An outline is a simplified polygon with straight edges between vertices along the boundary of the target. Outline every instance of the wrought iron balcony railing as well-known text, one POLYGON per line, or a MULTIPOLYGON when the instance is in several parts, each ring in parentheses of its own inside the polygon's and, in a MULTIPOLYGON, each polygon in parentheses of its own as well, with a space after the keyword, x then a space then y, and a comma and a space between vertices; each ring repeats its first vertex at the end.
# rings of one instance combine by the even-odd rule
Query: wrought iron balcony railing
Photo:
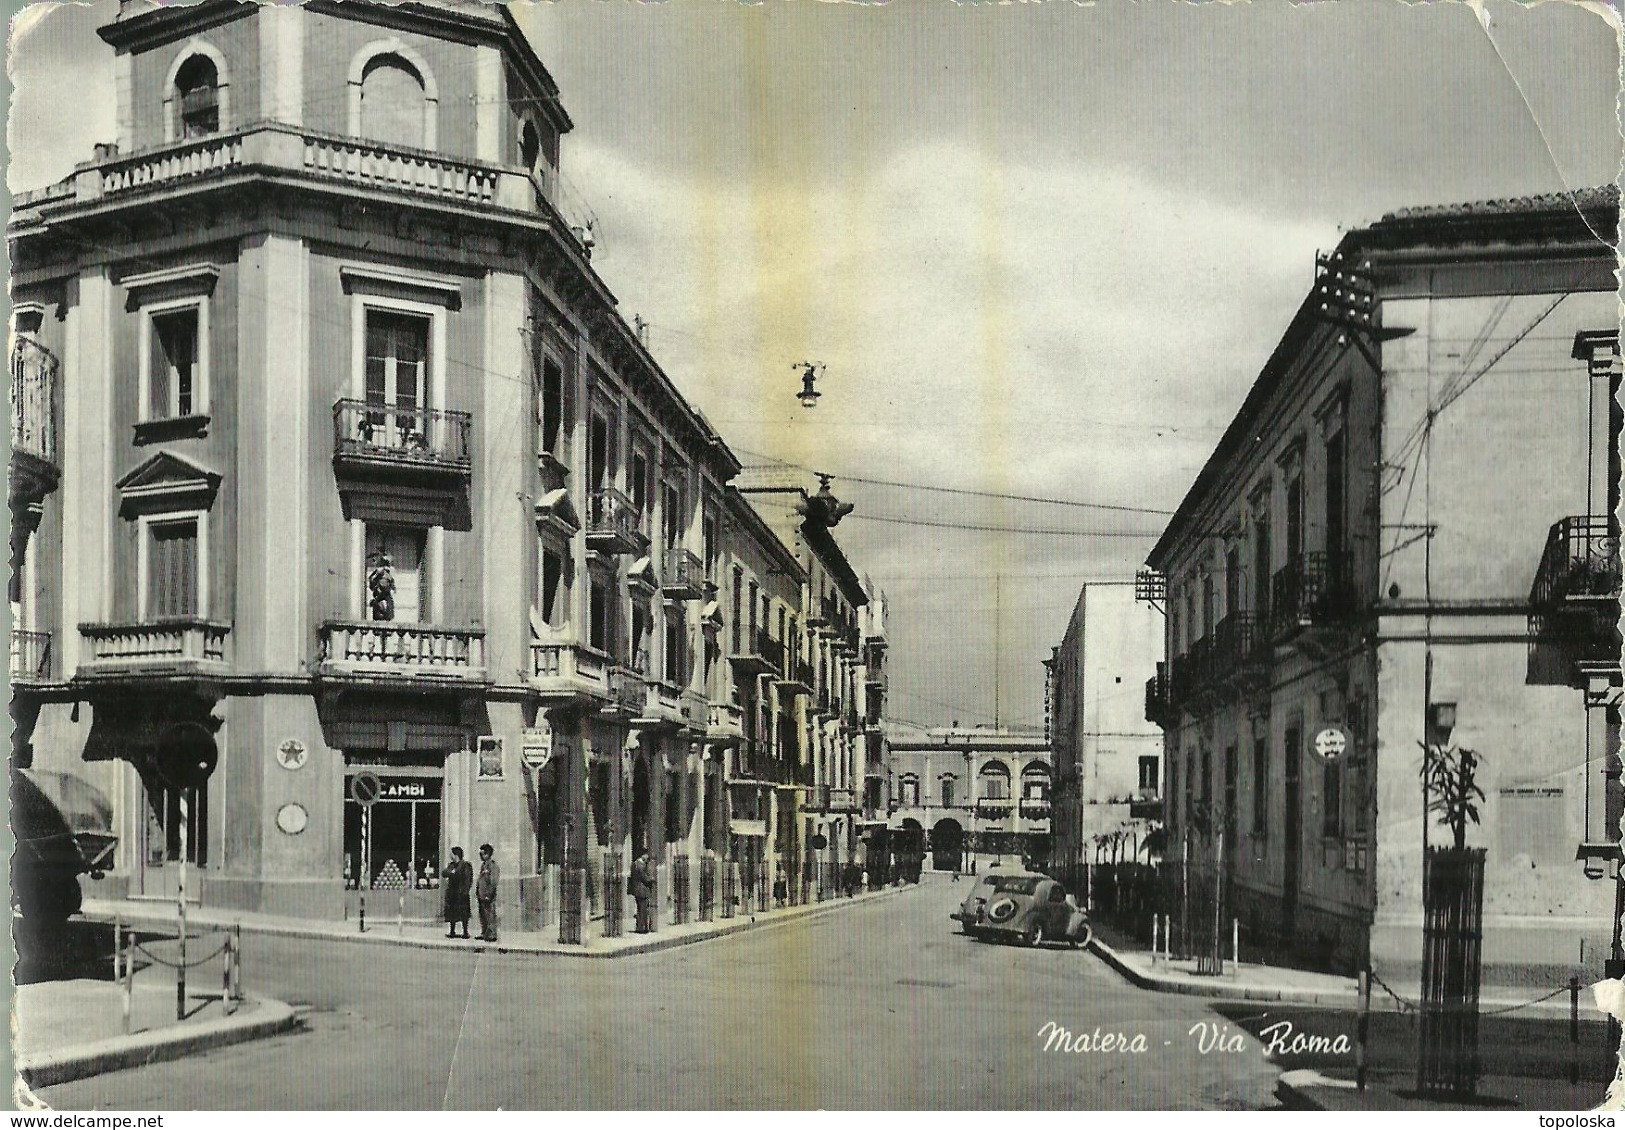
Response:
POLYGON ((1621 593, 1621 565, 1619 528, 1608 516, 1571 516, 1558 521, 1550 529, 1531 591, 1530 605, 1538 611, 1558 611, 1564 604, 1617 602, 1621 593))
POLYGON ((340 399, 333 408, 335 465, 353 468, 435 470, 466 478, 471 468, 470 450, 472 422, 471 413, 423 407, 409 407, 352 399, 340 399))
POLYGON ((1147 680, 1145 687, 1145 717, 1147 721, 1160 726, 1165 724, 1171 719, 1172 713, 1169 697, 1169 681, 1166 663, 1158 662, 1156 666, 1156 674, 1147 680))
POLYGON ((1257 659, 1262 645, 1268 641, 1258 629, 1259 620, 1255 613, 1237 611, 1223 618, 1215 628, 1210 664, 1214 679, 1222 682, 1232 677, 1247 665, 1257 659))
POLYGON ((21 683, 45 681, 51 677, 52 667, 51 636, 50 632, 26 631, 12 631, 9 643, 9 672, 13 683, 21 683))
POLYGON ((753 676, 783 671, 783 644, 773 640, 765 628, 758 627, 755 631, 741 633, 742 640, 738 647, 729 657, 740 675, 753 676))
POLYGON ((674 546, 667 549, 664 558, 662 590, 666 596, 685 600, 702 598, 705 594, 706 578, 704 566, 699 557, 690 551, 674 546))
POLYGON ((614 488, 600 488, 589 494, 586 533, 588 547, 596 551, 611 554, 629 554, 641 551, 645 543, 640 527, 640 516, 628 497, 614 488))
POLYGON ((1347 552, 1333 554, 1317 551, 1303 554, 1276 572, 1271 583, 1271 607, 1273 615, 1273 632, 1278 637, 1290 635, 1302 628, 1332 623, 1348 618, 1354 611, 1354 597, 1351 561, 1347 552))

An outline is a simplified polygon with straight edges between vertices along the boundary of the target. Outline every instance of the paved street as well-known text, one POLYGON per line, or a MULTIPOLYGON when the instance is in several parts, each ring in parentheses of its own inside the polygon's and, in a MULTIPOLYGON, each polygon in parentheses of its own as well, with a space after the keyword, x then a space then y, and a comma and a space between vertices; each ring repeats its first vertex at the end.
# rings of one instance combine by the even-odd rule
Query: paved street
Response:
POLYGON ((518 955, 481 955, 252 936, 244 947, 247 987, 312 1009, 305 1032, 46 1089, 41 1096, 55 1108, 755 1108, 1248 1108, 1269 1105, 1276 1073, 1249 1036, 1242 1052, 1200 1054, 1188 1030, 1200 1021, 1225 1022, 1197 999, 1152 994, 1130 987, 1088 952, 982 945, 957 935, 948 917, 965 887, 930 878, 922 887, 841 911, 673 950, 592 963, 518 955), (1046 1051, 1039 1031, 1051 1020, 1078 1034, 1144 1035, 1144 1053, 1046 1051))

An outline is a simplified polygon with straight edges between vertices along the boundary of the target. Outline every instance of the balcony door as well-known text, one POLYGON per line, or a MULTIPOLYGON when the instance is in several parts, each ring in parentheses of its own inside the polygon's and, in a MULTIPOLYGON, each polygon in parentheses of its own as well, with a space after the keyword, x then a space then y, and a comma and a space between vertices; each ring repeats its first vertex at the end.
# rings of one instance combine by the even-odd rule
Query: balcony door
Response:
POLYGON ((426 531, 419 528, 385 526, 368 524, 366 534, 366 562, 368 619, 379 619, 372 608, 374 592, 373 573, 382 566, 386 557, 393 576, 393 621, 410 623, 421 622, 428 616, 427 590, 424 564, 426 531))
POLYGON ((370 409, 368 414, 369 442, 395 451, 429 447, 428 422, 426 418, 429 339, 429 318, 387 311, 368 310, 366 323, 365 397, 370 409))

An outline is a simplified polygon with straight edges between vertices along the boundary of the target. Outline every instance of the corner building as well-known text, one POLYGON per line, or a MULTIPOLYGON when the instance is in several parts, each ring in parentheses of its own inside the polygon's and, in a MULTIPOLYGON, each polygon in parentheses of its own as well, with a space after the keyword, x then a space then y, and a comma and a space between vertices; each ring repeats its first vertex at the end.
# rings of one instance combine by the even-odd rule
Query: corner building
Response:
POLYGON ((591 236, 559 210, 559 138, 572 127, 552 78, 500 5, 312 1, 298 8, 208 0, 195 6, 128 11, 100 33, 116 55, 119 135, 61 183, 18 197, 8 230, 13 260, 13 704, 17 763, 84 776, 113 799, 120 845, 106 893, 170 896, 183 856, 203 903, 330 919, 353 914, 361 888, 404 890, 409 914, 433 915, 447 851, 494 844, 509 927, 620 930, 626 866, 645 849, 656 859, 663 917, 713 911, 729 841, 726 793, 745 736, 727 651, 742 606, 724 596, 726 484, 740 465, 640 343, 590 262, 591 236), (218 766, 189 800, 189 826, 158 769, 200 727, 217 745, 218 766), (366 822, 348 787, 363 770, 385 785, 366 822))
POLYGON ((1193 889, 1212 890, 1218 870, 1228 918, 1239 918, 1244 956, 1349 971, 1368 960, 1382 977, 1415 977, 1422 961, 1423 838, 1440 847, 1450 833, 1422 811, 1422 743, 1443 741, 1478 752, 1483 800, 1467 843, 1485 848, 1483 950, 1485 983, 1563 984, 1582 945, 1600 975, 1613 891, 1582 876, 1577 845, 1601 836, 1605 765, 1618 748, 1619 598, 1617 191, 1611 188, 1554 196, 1410 209, 1346 234, 1337 262, 1362 274, 1372 322, 1362 328, 1334 315, 1349 284, 1332 279, 1307 297, 1148 560, 1167 577, 1167 662, 1147 684, 1146 716, 1164 729, 1171 856, 1189 859, 1193 889), (1347 749, 1329 759, 1315 750, 1316 734, 1334 726, 1347 735, 1347 749))

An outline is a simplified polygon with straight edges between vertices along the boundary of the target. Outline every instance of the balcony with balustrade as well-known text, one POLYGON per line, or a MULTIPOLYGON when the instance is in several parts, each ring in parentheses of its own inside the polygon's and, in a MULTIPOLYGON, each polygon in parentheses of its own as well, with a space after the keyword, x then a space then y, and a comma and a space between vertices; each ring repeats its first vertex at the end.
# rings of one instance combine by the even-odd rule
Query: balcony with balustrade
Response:
POLYGON ((609 696, 601 711, 604 715, 627 720, 642 717, 647 707, 648 685, 645 673, 630 666, 617 665, 609 667, 608 678, 609 696))
POLYGON ((177 682, 230 674, 230 624, 191 617, 174 618, 132 623, 85 623, 79 628, 84 650, 74 675, 75 681, 91 683, 136 681, 177 682))
POLYGON ((1584 669, 1618 669, 1620 645, 1617 625, 1621 598, 1621 561, 1618 525, 1607 516, 1568 516, 1551 526, 1529 596, 1529 683, 1584 686, 1584 669))
POLYGON ((639 722, 649 725, 704 731, 707 725, 707 704, 703 695, 670 682, 650 680, 646 682, 646 696, 643 714, 639 722))
POLYGON ((55 414, 59 365, 53 353, 26 337, 16 337, 11 352, 10 415, 10 451, 8 471, 8 489, 13 525, 31 529, 37 520, 37 512, 30 514, 59 485, 61 470, 58 453, 55 414))
POLYGON ((1018 804, 1018 814, 1021 820, 1031 822, 1047 822, 1051 815, 1051 803, 1047 798, 1037 797, 1023 798, 1018 804))
POLYGON ((482 684, 488 681, 484 650, 484 629, 395 621, 326 620, 319 625, 317 675, 324 681, 370 684, 406 684, 416 687, 438 684, 482 684))
POLYGON ((729 703, 710 702, 707 707, 706 720, 706 736, 708 740, 716 742, 726 742, 743 740, 744 734, 744 716, 741 708, 729 703))
POLYGON ((353 399, 339 399, 334 406, 334 469, 342 477, 467 486, 471 473, 472 414, 466 412, 424 407, 385 404, 353 399))
POLYGON ((581 644, 532 642, 531 647, 531 667, 529 683, 544 707, 583 706, 596 709, 609 700, 611 658, 604 653, 581 644))
POLYGON ((168 194, 239 190, 243 182, 270 177, 283 184, 361 200, 385 196, 439 210, 460 209, 484 217, 510 216, 544 224, 581 250, 586 222, 558 193, 547 176, 513 166, 468 160, 432 151, 326 132, 280 122, 257 121, 236 129, 173 141, 126 154, 108 146, 61 182, 13 198, 14 228, 39 225, 85 210, 123 203, 145 205, 168 194))
POLYGON ((641 516, 626 495, 613 488, 600 488, 589 493, 586 523, 586 539, 589 550, 608 555, 629 555, 642 553, 647 547, 647 542, 641 530, 641 516))
POLYGON ((50 632, 13 630, 9 640, 9 674, 13 686, 26 686, 50 681, 53 669, 52 637, 50 632))

